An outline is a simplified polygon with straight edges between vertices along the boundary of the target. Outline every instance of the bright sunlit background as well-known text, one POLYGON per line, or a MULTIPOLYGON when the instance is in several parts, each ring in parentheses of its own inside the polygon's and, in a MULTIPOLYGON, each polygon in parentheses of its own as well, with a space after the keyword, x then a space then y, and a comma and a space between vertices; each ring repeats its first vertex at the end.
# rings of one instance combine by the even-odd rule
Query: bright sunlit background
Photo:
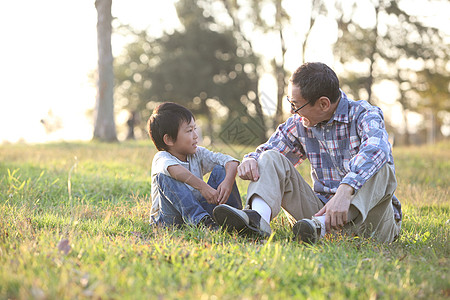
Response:
MULTIPOLYGON (((0 49, 0 85, 0 142, 41 142, 59 140, 88 140, 92 138, 93 126, 92 114, 87 113, 95 106, 96 89, 90 74, 95 72, 97 61, 97 43, 96 30, 97 14, 93 0, 74 1, 62 0, 17 0, 0 2, 0 26, 2 41, 0 49), (41 120, 59 129, 49 134, 45 130, 41 120)), ((165 1, 147 0, 113 0, 112 15, 122 23, 141 29, 147 28, 152 35, 159 35, 163 30, 170 31, 176 29, 179 25, 174 5, 174 0, 165 1)), ((322 46, 307 52, 306 61, 322 61, 334 68, 331 47, 338 33, 325 28, 318 27, 320 42, 322 46)), ((301 64, 300 51, 301 43, 295 40, 299 38, 293 33, 286 36, 288 50, 286 54, 286 70, 292 70, 301 64)), ((431 6, 424 7, 421 1, 411 0, 410 10, 429 11, 431 24, 435 22, 445 30, 450 29, 450 17, 431 18, 439 7, 431 6)), ((379 86, 375 87, 386 105, 383 109, 388 110, 387 116, 402 113, 393 103, 396 96, 389 92, 389 86, 379 86)), ((301 13, 308 11, 301 6, 302 1, 292 0, 286 4, 288 11, 293 12, 292 21, 297 26, 303 26, 304 19, 301 13)), ((261 91, 273 98, 276 98, 276 83, 271 75, 267 74, 261 77, 261 91)), ((270 57, 278 55, 265 38, 253 45, 261 53, 270 57)), ((113 35, 113 55, 119 54, 127 39, 113 35)), ((360 15, 362 23, 370 18, 365 17, 367 13, 362 6, 360 15)), ((309 45, 314 47, 314 41, 309 45)))

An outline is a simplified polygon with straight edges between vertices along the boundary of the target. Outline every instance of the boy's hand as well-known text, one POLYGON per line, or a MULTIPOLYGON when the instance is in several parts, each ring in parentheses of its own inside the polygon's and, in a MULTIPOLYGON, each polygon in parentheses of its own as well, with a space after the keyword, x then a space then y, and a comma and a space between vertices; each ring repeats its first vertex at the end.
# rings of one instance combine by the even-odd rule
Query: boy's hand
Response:
POLYGON ((231 193, 233 187, 234 181, 234 180, 230 182, 226 180, 225 180, 218 186, 217 190, 219 194, 218 199, 218 204, 222 204, 226 203, 231 193))
POLYGON ((205 183, 199 191, 200 191, 201 195, 205 198, 208 203, 212 204, 216 204, 218 203, 219 193, 218 191, 207 184, 205 183))

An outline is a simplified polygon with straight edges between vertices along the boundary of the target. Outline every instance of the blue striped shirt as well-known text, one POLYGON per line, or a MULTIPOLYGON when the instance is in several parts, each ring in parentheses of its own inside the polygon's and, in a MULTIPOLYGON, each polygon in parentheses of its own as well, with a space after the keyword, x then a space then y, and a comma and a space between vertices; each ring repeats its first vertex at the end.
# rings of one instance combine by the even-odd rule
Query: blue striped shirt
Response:
MULTIPOLYGON (((326 203, 333 197, 340 184, 344 183, 353 187, 355 192, 387 163, 394 165, 391 146, 388 140, 388 135, 385 127, 383 114, 380 108, 370 105, 366 100, 354 101, 350 99, 342 92, 341 98, 333 116, 329 121, 322 122, 312 127, 304 127, 302 123, 302 117, 296 114, 291 117, 281 124, 267 142, 257 147, 256 151, 245 155, 257 160, 262 152, 269 150, 276 150, 285 155, 295 166, 307 159, 310 161, 313 189, 321 200, 326 203)), ((399 222, 402 218, 401 204, 394 195, 392 201, 395 219, 399 222)))

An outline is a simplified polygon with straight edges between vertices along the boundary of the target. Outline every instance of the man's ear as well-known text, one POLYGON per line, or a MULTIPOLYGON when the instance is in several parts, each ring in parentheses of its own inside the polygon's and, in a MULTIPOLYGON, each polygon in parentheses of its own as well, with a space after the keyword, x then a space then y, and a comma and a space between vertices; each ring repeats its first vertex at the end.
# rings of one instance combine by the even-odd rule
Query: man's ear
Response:
POLYGON ((325 111, 329 110, 331 106, 331 102, 328 97, 323 96, 318 99, 318 101, 320 106, 323 111, 325 111))
POLYGON ((163 140, 165 144, 169 146, 173 146, 175 141, 167 134, 166 133, 163 137, 163 140))

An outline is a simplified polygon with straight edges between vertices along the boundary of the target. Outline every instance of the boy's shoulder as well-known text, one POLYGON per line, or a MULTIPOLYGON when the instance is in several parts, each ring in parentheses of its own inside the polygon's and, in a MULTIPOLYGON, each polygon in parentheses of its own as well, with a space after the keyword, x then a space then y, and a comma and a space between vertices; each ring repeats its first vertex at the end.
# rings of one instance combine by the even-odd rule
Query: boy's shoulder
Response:
POLYGON ((162 158, 171 158, 172 155, 169 152, 165 151, 159 151, 154 155, 153 160, 154 160, 162 158))
POLYGON ((167 151, 159 151, 154 155, 153 159, 153 163, 158 162, 160 162, 169 160, 173 161, 172 160, 178 161, 178 159, 167 151))

